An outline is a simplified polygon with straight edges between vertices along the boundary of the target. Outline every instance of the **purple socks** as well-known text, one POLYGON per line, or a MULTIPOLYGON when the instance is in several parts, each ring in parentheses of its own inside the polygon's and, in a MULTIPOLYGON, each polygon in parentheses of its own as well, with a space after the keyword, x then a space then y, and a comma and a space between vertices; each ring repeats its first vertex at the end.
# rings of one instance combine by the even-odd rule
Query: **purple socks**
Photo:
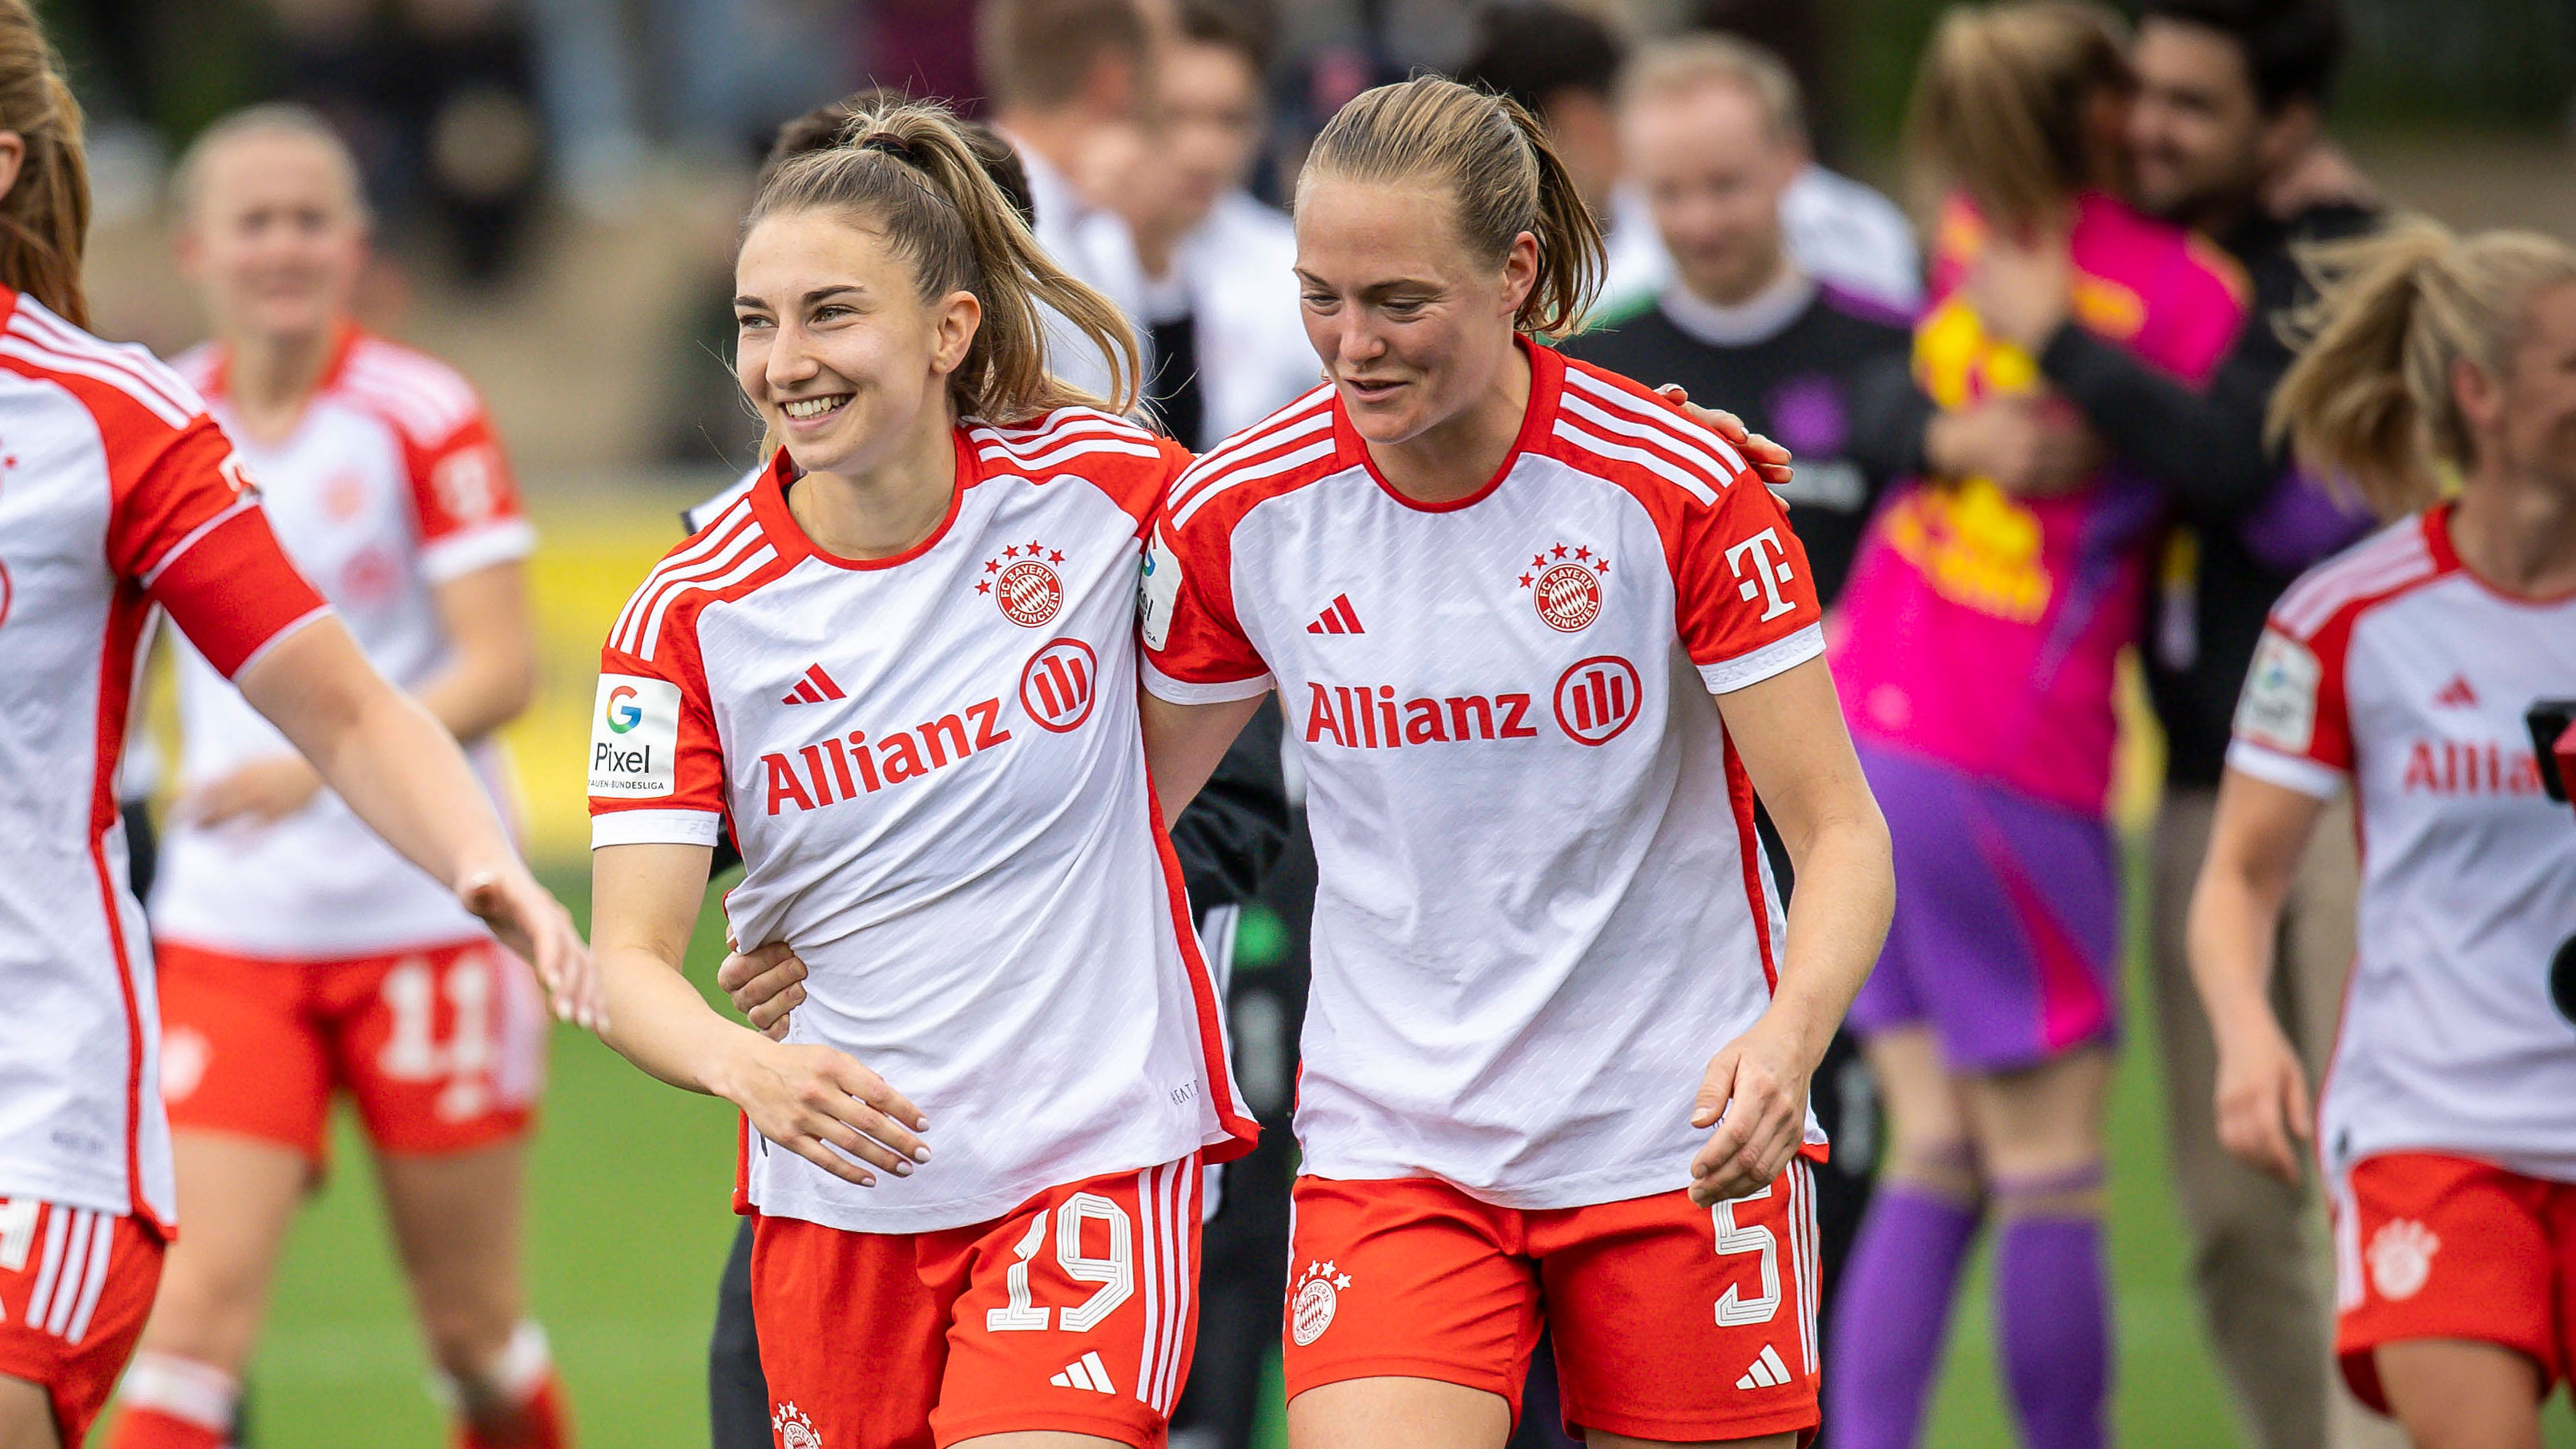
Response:
POLYGON ((2026 1443, 2033 1449, 2102 1449, 2108 1438, 2106 1415, 2110 1381, 2110 1338, 2103 1229, 2096 1217, 2033 1216, 2007 1220, 1999 1232, 1994 1279, 1997 1327, 2008 1386, 2026 1443))
MULTIPOLYGON (((1839 1287, 1824 1378, 1824 1431, 1833 1449, 1916 1449, 1960 1275, 1980 1223, 1981 1211, 1902 1182, 1883 1186, 1869 1206, 1839 1287)), ((2006 1208, 1998 1225, 1993 1292, 1999 1353, 2026 1449, 2103 1449, 2107 1442, 2110 1343, 2104 1236, 2097 1216, 2036 1211, 2017 1217, 2006 1208)), ((1999 1203, 2083 1189, 2086 1184, 2072 1181, 1998 1186, 1999 1203)))
POLYGON ((1837 1290, 1832 1339, 1824 1364, 1825 1430, 1834 1449, 1911 1449, 1917 1442, 1933 1376, 1937 1369, 1959 1275, 1978 1226, 1980 1211, 1901 1182, 1884 1183, 1871 1200, 1837 1290))

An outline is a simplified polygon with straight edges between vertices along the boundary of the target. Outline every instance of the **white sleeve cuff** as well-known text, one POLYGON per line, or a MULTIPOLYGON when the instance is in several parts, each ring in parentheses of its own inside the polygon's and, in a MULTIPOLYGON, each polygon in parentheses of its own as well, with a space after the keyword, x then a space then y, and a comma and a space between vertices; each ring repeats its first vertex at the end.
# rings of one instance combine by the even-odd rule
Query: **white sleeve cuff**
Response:
POLYGON ((423 573, 432 584, 443 584, 492 565, 526 558, 536 550, 537 536, 533 525, 523 517, 494 522, 440 540, 423 549, 422 562, 423 573))
POLYGON ((2347 782, 2344 772, 2303 757, 2291 755, 2239 738, 2230 743, 2225 759, 2228 767, 2250 776, 2321 800, 2332 800, 2340 794, 2347 782))
POLYGON ((720 816, 716 812, 669 809, 609 811, 593 816, 593 850, 607 846, 638 844, 677 844, 715 847, 720 836, 720 816))
POLYGON ((1706 686, 1713 695, 1725 694, 1756 684, 1825 653, 1824 633, 1821 624, 1811 624, 1788 636, 1744 654, 1697 666, 1706 686))
POLYGON ((1179 680, 1160 671, 1149 657, 1142 657, 1142 677, 1146 690, 1156 698, 1173 704, 1194 705, 1222 703, 1255 698, 1274 688, 1274 677, 1267 673, 1236 681, 1202 683, 1179 680))

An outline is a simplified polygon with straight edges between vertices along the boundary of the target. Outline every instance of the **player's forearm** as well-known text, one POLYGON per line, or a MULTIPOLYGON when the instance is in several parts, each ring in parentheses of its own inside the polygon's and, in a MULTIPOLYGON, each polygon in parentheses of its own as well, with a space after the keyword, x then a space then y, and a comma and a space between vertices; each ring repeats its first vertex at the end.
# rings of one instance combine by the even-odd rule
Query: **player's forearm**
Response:
POLYGON ((2286 876, 2276 880, 2213 851, 2196 885, 2187 922, 2187 949, 2191 974, 2216 1038, 2222 1045, 2244 1031, 2271 1021, 2270 988, 2277 929, 2290 884, 2286 876))
MULTIPOLYGON (((678 965, 657 952, 632 946, 603 946, 597 953, 611 1025, 602 1038, 637 1067, 667 1084, 708 1095, 728 1096, 724 1088, 732 1062, 755 1043, 767 1044, 764 1037, 719 1015, 680 972, 678 965)), ((616 927, 603 918, 598 927, 603 938, 616 927)))
POLYGON ((1796 884, 1787 913, 1786 946, 1774 996, 1764 1018, 1789 1035, 1809 1064, 1820 1060, 1880 954, 1892 915, 1894 892, 1891 845, 1884 821, 1871 801, 1870 808, 1821 821, 1803 851, 1793 852, 1796 884))
POLYGON ((532 650, 511 655, 481 654, 461 659, 414 691, 414 699, 458 741, 472 743, 509 724, 525 712, 533 700, 538 672, 532 650))
POLYGON ((451 888, 480 873, 523 870, 507 833, 453 737, 417 703, 389 684, 366 662, 341 624, 326 617, 298 630, 237 679, 246 699, 280 729, 359 819, 403 856, 451 888))

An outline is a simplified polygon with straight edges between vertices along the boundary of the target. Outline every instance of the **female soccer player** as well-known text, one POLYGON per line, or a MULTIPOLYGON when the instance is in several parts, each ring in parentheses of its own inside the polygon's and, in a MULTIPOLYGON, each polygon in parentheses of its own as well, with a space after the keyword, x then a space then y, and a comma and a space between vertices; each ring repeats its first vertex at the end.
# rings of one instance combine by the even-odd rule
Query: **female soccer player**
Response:
POLYGON ((1790 1442, 1817 1421, 1813 1235, 1805 1164, 1807 1080, 1880 944, 1890 892, 1885 832, 1852 755, 1827 674, 1812 581, 1782 508, 1738 456, 1639 385, 1568 360, 1532 339, 1574 324, 1601 269, 1601 236, 1534 122, 1511 102, 1428 76, 1359 96, 1318 137, 1297 193, 1298 276, 1328 385, 1212 451, 1176 484, 1149 554, 1145 611, 1148 754, 1167 814, 1181 806, 1264 693, 1279 690, 1302 753, 1321 877, 1297 1126, 1307 1175, 1298 1180, 1286 1365, 1291 1440, 1303 1445, 1498 1447, 1507 1436, 1544 1304, 1570 1428, 1592 1440, 1790 1442), (1786 930, 1752 826, 1757 791, 1779 825, 1799 875, 1786 930))
POLYGON ((1201 1160, 1238 1154, 1254 1135, 1227 1079, 1214 997, 1152 802, 1135 712, 1134 585, 1147 520, 1186 454, 1046 376, 1039 306, 1074 320, 1133 387, 1133 343, 1108 303, 1049 264, 943 111, 892 104, 853 122, 853 144, 782 164, 753 204, 737 264, 738 380, 782 445, 760 484, 665 560, 635 595, 604 649, 592 757, 597 931, 618 1049, 662 1080, 733 1100, 748 1119, 738 1206, 758 1213, 751 1286, 774 1427, 784 1443, 893 1447, 1017 1432, 1156 1444, 1190 1360, 1201 1160), (726 909, 738 940, 790 942, 812 969, 784 1043, 725 1021, 677 974, 722 818, 747 862, 726 909))
MULTIPOLYGON (((526 970, 444 892, 374 838, 194 648, 178 659, 183 789, 150 908, 160 959, 167 1098, 190 1231, 171 1248, 158 1300, 125 1390, 117 1449, 195 1449, 229 1442, 239 1382, 294 1210, 321 1175, 333 1089, 349 1091, 377 1153, 387 1206, 423 1328, 468 1446, 565 1444, 564 1409, 541 1332, 526 1318, 518 1242, 524 1149, 543 1069, 544 1019, 526 970)), ((268 515, 294 560, 323 590, 374 662, 468 747, 496 797, 505 765, 489 735, 524 708, 534 688, 534 641, 521 568, 534 540, 471 385, 436 361, 360 331, 347 316, 365 250, 366 222, 353 159, 323 121, 303 109, 270 105, 216 122, 178 167, 183 265, 198 286, 217 337, 180 363, 263 485, 268 515)))
POLYGON ((416 704, 387 685, 276 544, 247 472, 186 382, 141 351, 91 338, 78 277, 89 209, 79 112, 25 0, 0 0, 0 348, 0 749, 0 811, 12 824, 0 851, 0 1160, 0 1445, 79 1446, 140 1333, 176 1217, 169 1133, 160 1098, 159 1015, 143 916, 127 889, 113 784, 141 624, 158 604, 205 659, 313 763, 324 784, 535 966, 565 1016, 596 1021, 591 963, 563 911, 530 878, 450 735, 416 704))
POLYGON ((2424 1449, 2524 1449, 2539 1443, 2538 1403, 2576 1364, 2576 1026, 2550 1008, 2548 965, 2576 932, 2576 820, 2547 799, 2522 713, 2536 699, 2576 696, 2576 250, 2521 232, 2457 238, 2419 221, 2321 254, 2327 278, 2312 342, 2273 400, 2273 417, 2309 464, 2352 479, 2391 527, 2306 575, 2277 605, 2246 682, 2190 928, 2193 968, 2219 1047, 2217 1106, 2222 1141, 2248 1163, 2295 1180, 2294 1139, 2310 1136, 2308 1085, 2266 994, 2284 891, 2325 803, 2347 786, 2356 793, 2364 859, 2357 962, 2314 1134, 2333 1202, 2341 1369, 2358 1397, 2396 1417, 2424 1449), (2456 499, 2439 503, 2445 473, 2461 480, 2456 499))
MULTIPOLYGON (((1838 1444, 1895 1449, 1915 1443, 1961 1270, 1982 1220, 1995 1219, 1999 1353, 2025 1442, 2037 1449, 2089 1449, 2105 1436, 2111 1348, 2102 1226, 2104 1098, 2118 1026, 2119 872, 2105 813, 2115 741, 2114 661, 2138 632, 2145 564, 2163 506, 2149 481, 2116 467, 2095 470, 2062 496, 2014 499, 1986 477, 1930 477, 1893 495, 1871 527, 1845 593, 1835 675, 1895 842, 1899 902, 1886 951, 1852 1011, 1889 1110, 1890 1152, 1843 1280, 1829 1418, 1838 1444)), ((1943 410, 2039 389, 2029 356, 1985 331, 1966 288, 1990 232, 2049 237, 2066 255, 2071 316, 2186 383, 2206 380, 2244 316, 2231 271, 2201 245, 2117 201, 2128 78, 2119 24, 2106 10, 2051 0, 1951 11, 1933 40, 1914 101, 1914 138, 1929 190, 1941 195, 1929 311, 1916 330, 1917 380, 1943 410)))

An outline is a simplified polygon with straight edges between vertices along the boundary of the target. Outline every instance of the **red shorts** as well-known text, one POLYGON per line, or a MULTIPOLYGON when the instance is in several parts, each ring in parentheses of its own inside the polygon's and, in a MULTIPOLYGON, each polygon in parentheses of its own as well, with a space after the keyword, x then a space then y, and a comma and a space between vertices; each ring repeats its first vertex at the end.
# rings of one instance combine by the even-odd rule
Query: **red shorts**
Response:
POLYGON ((2358 1399, 2387 1413, 2374 1352, 2382 1344, 2423 1339, 2487 1341, 2520 1351, 2541 1367, 2543 1392, 2571 1371, 2571 1349, 2576 1347, 2576 1185, 2532 1178, 2481 1162, 2430 1153, 2392 1153, 2368 1157, 2350 1167, 2335 1209, 2338 1314, 2337 1354, 2345 1377, 2358 1399))
POLYGON ((1543 1311, 1553 1343, 1567 1433, 1581 1441, 1586 1428, 1651 1440, 1721 1441, 1812 1429, 1818 1422, 1815 1229, 1810 1167, 1799 1159, 1768 1189, 1710 1210, 1693 1206, 1684 1192, 1551 1211, 1493 1207, 1435 1178, 1343 1182, 1302 1176, 1296 1183, 1284 1368, 1288 1396, 1347 1379, 1383 1376, 1425 1377, 1484 1390, 1505 1397, 1517 1424, 1522 1387, 1543 1311))
POLYGON ((323 1161, 331 1091, 346 1087, 374 1144, 393 1154, 453 1154, 525 1136, 542 1079, 549 1022, 529 969, 493 941, 485 939, 366 958, 320 962, 253 959, 160 942, 156 947, 163 1025, 162 1088, 174 1129, 236 1133, 276 1142, 323 1161))
POLYGON ((788 1218, 756 1217, 751 1282, 755 1322, 778 1442, 787 1449, 928 1449, 995 1432, 1058 1431, 1100 1436, 1143 1448, 1161 1444, 1194 1348, 1202 1175, 1196 1153, 1175 1163, 1058 1186, 985 1224, 916 1234, 861 1234, 788 1218))
POLYGON ((76 1449, 108 1399, 135 1346, 153 1302, 162 1267, 164 1244, 159 1231, 141 1220, 20 1198, 0 1200, 0 1373, 45 1387, 64 1449, 76 1449))

